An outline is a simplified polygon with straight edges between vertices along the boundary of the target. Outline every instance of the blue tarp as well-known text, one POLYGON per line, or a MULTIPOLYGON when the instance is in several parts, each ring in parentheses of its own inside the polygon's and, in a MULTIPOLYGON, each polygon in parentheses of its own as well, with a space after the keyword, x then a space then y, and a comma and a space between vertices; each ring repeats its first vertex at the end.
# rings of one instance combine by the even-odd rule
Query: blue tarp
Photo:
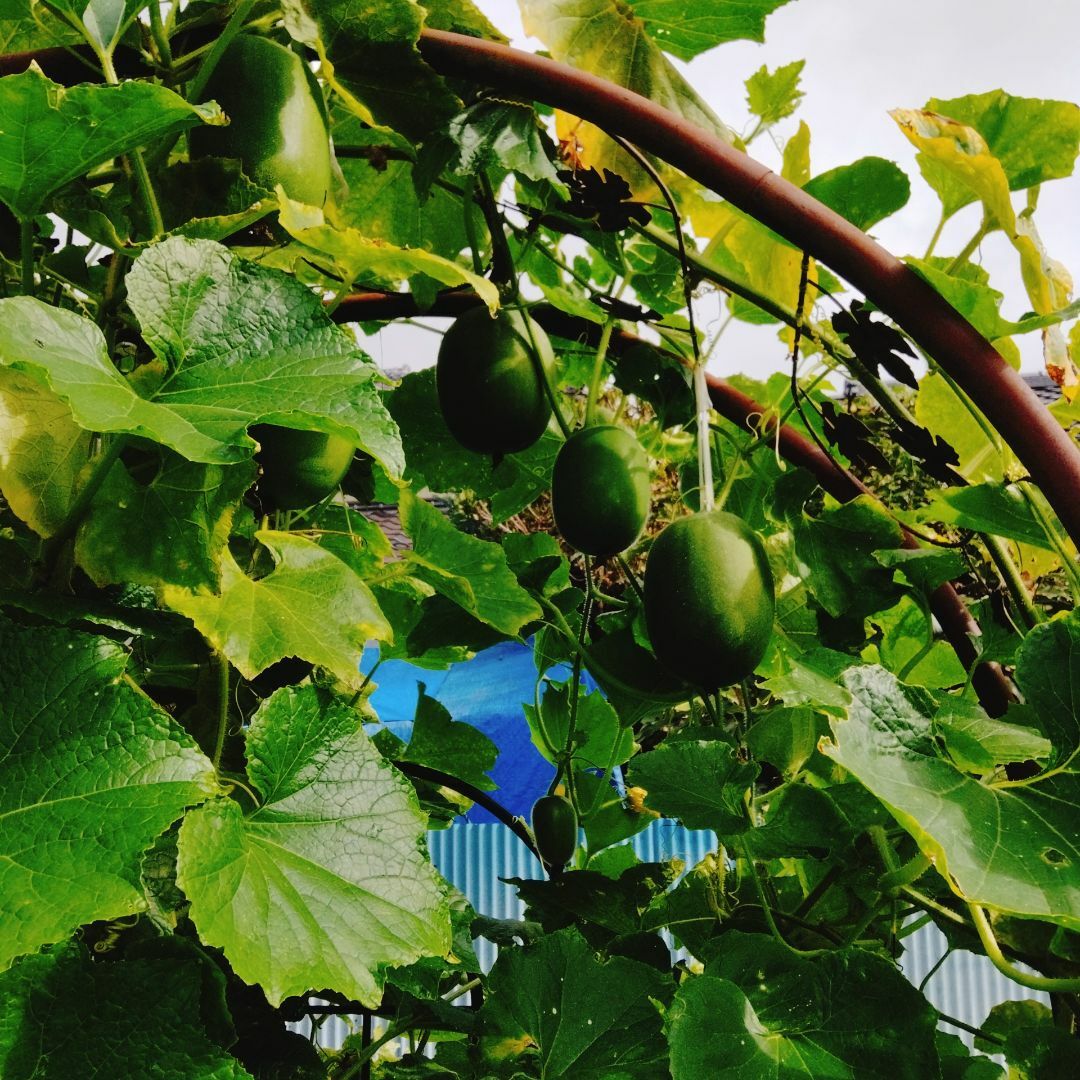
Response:
MULTIPOLYGON (((447 671, 434 671, 418 668, 405 661, 390 660, 380 665, 373 679, 377 686, 370 701, 378 717, 393 733, 406 742, 410 739, 420 683, 424 683, 427 693, 444 705, 454 720, 468 723, 487 735, 499 748, 499 758, 489 774, 499 787, 492 795, 513 814, 528 818, 533 802, 547 791, 555 768, 543 758, 533 744, 522 705, 532 703, 537 674, 530 645, 506 641, 477 654, 473 659, 452 665, 447 671)), ((466 820, 474 823, 495 821, 491 814, 476 805, 466 814, 466 820)), ((378 658, 378 649, 371 648, 365 651, 360 670, 370 672, 378 658)), ((571 677, 568 666, 551 668, 546 675, 560 681, 571 677)), ((596 685, 584 677, 584 685, 591 690, 596 685)))

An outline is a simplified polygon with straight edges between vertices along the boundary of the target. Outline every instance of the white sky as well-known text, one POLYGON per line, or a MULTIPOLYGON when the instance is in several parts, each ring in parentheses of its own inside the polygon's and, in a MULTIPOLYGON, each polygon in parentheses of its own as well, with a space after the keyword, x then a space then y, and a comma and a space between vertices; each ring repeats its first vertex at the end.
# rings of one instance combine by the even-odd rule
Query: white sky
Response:
MULTIPOLYGON (((682 66, 691 84, 723 120, 739 131, 747 125, 744 80, 764 63, 771 69, 796 59, 806 59, 801 82, 805 96, 796 115, 776 128, 779 145, 802 119, 810 126, 812 171, 816 174, 868 154, 893 159, 912 179, 912 197, 905 208, 873 229, 874 236, 896 255, 922 254, 938 219, 939 203, 918 173, 914 151, 887 113, 893 107, 921 107, 931 96, 946 98, 1001 88, 1014 95, 1080 101, 1080 0, 807 0, 794 0, 768 17, 765 43, 735 42, 723 45, 682 66)), ((1043 186, 1036 220, 1047 249, 1080 279, 1080 177, 1075 175, 1043 186)), ((718 375, 739 372, 761 376, 785 365, 774 329, 731 324, 709 365, 718 375)), ((994 286, 1005 293, 1003 314, 1014 319, 1029 309, 1011 246, 1000 233, 985 240, 980 253, 994 286)), ((541 44, 524 36, 516 0, 474 0, 516 46, 535 51, 541 44)), ((979 210, 971 205, 952 218, 935 253, 956 254, 978 227, 979 210)), ((1042 370, 1038 334, 1019 339, 1026 370, 1042 370)), ((769 166, 778 168, 779 152, 766 135, 753 143, 752 154, 769 166)), ((389 343, 368 341, 375 358, 395 367, 389 343)), ((700 322, 716 324, 717 300, 703 301, 700 322)), ((437 338, 407 339, 433 359, 437 338)))

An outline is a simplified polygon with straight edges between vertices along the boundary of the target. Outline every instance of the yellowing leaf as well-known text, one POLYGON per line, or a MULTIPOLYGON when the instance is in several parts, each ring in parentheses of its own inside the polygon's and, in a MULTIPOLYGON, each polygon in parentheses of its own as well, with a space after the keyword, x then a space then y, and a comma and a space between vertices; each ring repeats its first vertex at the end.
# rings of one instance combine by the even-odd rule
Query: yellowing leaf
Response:
MULTIPOLYGON (((737 138, 698 95, 666 57, 630 6, 617 0, 523 0, 520 4, 525 31, 543 41, 555 59, 605 78, 642 95, 733 144, 737 138)), ((584 168, 609 169, 627 179, 636 195, 652 191, 652 180, 599 128, 562 111, 555 114, 558 139, 569 147, 572 158, 584 168)))
POLYGON ((64 519, 72 503, 79 473, 87 461, 91 435, 75 423, 68 405, 38 381, 19 371, 0 367, 0 489, 12 511, 43 537, 49 537, 64 519))
POLYGON ((166 584, 161 597, 168 606, 192 619, 198 629, 246 678, 252 678, 280 659, 295 656, 327 669, 348 685, 360 687, 359 658, 368 639, 388 640, 393 632, 367 586, 343 561, 311 541, 291 533, 260 531, 255 536, 271 553, 277 566, 268 576, 258 580, 247 577, 226 548, 223 553, 220 595, 166 584))
POLYGON ((365 236, 353 228, 336 228, 327 221, 321 209, 290 200, 279 185, 277 192, 280 203, 279 219, 282 226, 295 240, 333 262, 341 277, 349 284, 362 278, 397 284, 421 274, 447 286, 470 285, 494 313, 499 307, 498 291, 493 283, 453 261, 422 249, 403 248, 365 236))
MULTIPOLYGON (((983 204, 985 221, 989 227, 1003 230, 1019 253, 1021 274, 1032 306, 1037 314, 1046 315, 1067 305, 1071 295, 1072 281, 1065 267, 1047 254, 1032 220, 1033 205, 1018 216, 1012 206, 1008 178, 1001 163, 991 152, 986 140, 973 128, 929 110, 895 109, 891 114, 905 135, 933 165, 936 174, 947 178, 945 183, 957 183, 970 190, 983 204)), ((1043 330, 1044 360, 1048 373, 1061 388, 1067 399, 1072 401, 1080 387, 1080 377, 1069 356, 1061 330, 1052 326, 1043 330)))

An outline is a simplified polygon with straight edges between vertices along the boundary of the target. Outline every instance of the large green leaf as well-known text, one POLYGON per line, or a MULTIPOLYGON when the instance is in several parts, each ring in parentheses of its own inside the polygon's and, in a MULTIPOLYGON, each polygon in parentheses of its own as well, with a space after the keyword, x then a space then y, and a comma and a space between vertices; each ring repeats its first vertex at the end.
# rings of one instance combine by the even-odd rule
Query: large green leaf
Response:
POLYGON ((453 120, 447 131, 455 149, 447 166, 461 176, 471 176, 492 168, 515 172, 536 181, 547 180, 558 183, 556 171, 551 159, 555 151, 531 106, 516 102, 481 100, 453 120))
POLYGON ((260 531, 255 538, 269 550, 276 564, 272 572, 260 579, 248 578, 227 548, 222 551, 220 594, 168 584, 160 592, 165 604, 192 619, 198 629, 246 678, 252 678, 279 660, 293 655, 326 668, 348 685, 360 686, 359 660, 368 639, 387 639, 392 631, 368 587, 345 563, 313 541, 293 533, 260 531))
POLYGON ((221 948, 240 978, 260 985, 272 1004, 313 989, 332 989, 373 1008, 381 1001, 382 967, 409 964, 423 955, 443 955, 450 946, 450 917, 441 886, 421 847, 426 821, 410 785, 386 763, 362 729, 362 717, 343 700, 311 687, 279 689, 259 710, 247 732, 247 774, 261 805, 245 814, 233 800, 217 800, 188 815, 179 835, 178 883, 192 903, 190 913, 203 942, 221 948))
POLYGON ((147 82, 128 81, 116 86, 78 85, 67 89, 46 78, 39 69, 32 67, 20 74, 0 78, 0 198, 23 220, 41 212, 53 192, 106 160, 156 140, 172 137, 197 124, 225 122, 220 110, 215 103, 193 106, 169 89, 147 82))
POLYGON ((129 304, 141 321, 144 338, 159 357, 157 389, 144 379, 149 397, 142 397, 109 361, 104 337, 92 321, 25 296, 0 301, 0 364, 34 376, 68 404, 77 423, 89 431, 131 433, 165 444, 190 460, 225 465, 250 458, 256 444, 246 435, 247 426, 262 421, 335 434, 354 441, 396 474, 404 467, 396 427, 384 408, 376 388, 377 371, 348 335, 327 318, 316 295, 288 275, 240 261, 217 243, 176 238, 151 248, 138 258, 126 280, 129 304))
MULTIPOLYGON (((904 685, 878 666, 849 669, 843 680, 854 698, 846 721, 832 721, 833 739, 822 744, 822 751, 847 769, 889 808, 894 817, 909 831, 938 870, 964 899, 1080 929, 1080 846, 1074 825, 1080 809, 1080 776, 1063 761, 1057 770, 1027 783, 975 778, 938 754, 932 719, 938 707, 925 691, 904 685)), ((1059 755, 1071 755, 1077 744, 1077 722, 1069 687, 1080 682, 1073 635, 1080 637, 1074 618, 1065 626, 1051 625, 1033 632, 1034 640, 1018 667, 1018 677, 1028 696, 1034 695, 1038 717, 1054 739, 1059 755)))
POLYGON ((924 260, 909 257, 906 262, 932 286, 981 333, 990 340, 1031 332, 1080 316, 1080 302, 1076 302, 1042 315, 1028 315, 1015 322, 1005 319, 999 310, 1004 295, 984 282, 965 275, 962 267, 959 273, 951 274, 945 272, 943 266, 949 265, 947 260, 924 260))
POLYGON ((46 387, 26 374, 0 367, 0 490, 12 511, 43 537, 50 536, 63 521, 71 507, 77 488, 77 480, 89 456, 91 435, 73 422, 70 408, 46 387))
MULTIPOLYGON (((636 92, 729 142, 735 137, 681 75, 647 31, 646 25, 628 4, 612 0, 520 0, 524 30, 544 43, 555 59, 600 76, 636 92)), ((557 115, 558 138, 581 148, 577 156, 582 165, 595 168, 602 174, 606 168, 626 178, 635 190, 647 190, 652 182, 635 163, 598 128, 560 111, 557 115)))
POLYGON ((720 833, 738 833, 748 828, 750 823, 744 803, 744 796, 757 775, 759 765, 739 760, 730 743, 717 739, 667 741, 649 753, 635 757, 630 768, 629 783, 645 789, 647 806, 666 816, 679 819, 688 829, 712 829, 720 833))
POLYGON ((286 23, 292 36, 316 49, 322 63, 321 72, 348 108, 363 120, 376 125, 386 125, 415 141, 443 127, 460 109, 460 102, 437 73, 422 60, 415 45, 424 21, 424 9, 412 0, 285 0, 286 23))
POLYGON ((540 618, 542 613, 538 604, 518 583, 506 560, 506 556, 500 545, 462 533, 437 510, 407 490, 402 490, 399 507, 402 525, 414 545, 406 554, 412 565, 414 575, 456 603, 476 618, 508 635, 516 635, 525 625, 540 618))
POLYGON ((651 35, 664 50, 684 60, 690 60, 699 54, 725 42, 739 40, 763 42, 766 17, 789 0, 677 0, 630 0, 629 5, 651 35))
POLYGON ((841 166, 815 176, 804 185, 805 191, 837 212, 861 229, 866 230, 902 208, 910 198, 910 183, 907 176, 895 163, 879 157, 864 157, 846 166, 841 166))
POLYGON ((704 975, 685 979, 666 1015, 665 1027, 671 1050, 672 1080, 797 1080, 862 1080, 873 1077, 921 1080, 939 1074, 934 1035, 937 1019, 934 1009, 892 964, 859 948, 839 950, 813 960, 798 958, 769 937, 728 932, 714 946, 717 959, 707 962, 704 975))
POLYGON ((0 908, 0 970, 14 957, 63 938, 83 922, 129 915, 146 908, 138 877, 141 852, 189 806, 216 791, 213 769, 189 736, 148 698, 123 679, 127 656, 114 642, 61 629, 28 629, 0 621, 0 908))
POLYGON ((931 490, 929 504, 918 512, 920 520, 951 524, 961 528, 992 534, 1042 548, 1051 548, 1051 542, 1033 513, 1030 505, 1017 486, 986 483, 960 487, 931 490))
POLYGON ((223 977, 206 962, 175 948, 162 950, 162 955, 95 964, 80 945, 67 945, 43 955, 27 957, 0 977, 0 1073, 8 1080, 70 1080, 75 1077, 141 1080, 154 1076, 204 1080, 251 1080, 250 1075, 217 1041, 230 1027, 224 1000, 223 977))
POLYGON ((238 446, 249 452, 251 446, 242 429, 256 420, 327 432, 351 439, 396 474, 403 466, 396 428, 385 411, 375 390, 376 370, 348 333, 332 323, 313 292, 289 276, 238 259, 217 243, 176 238, 166 241, 141 255, 126 280, 129 304, 138 316, 146 339, 167 368, 166 379, 153 398, 209 437, 218 440, 232 455, 201 459, 221 462, 235 459, 238 446))
POLYGON ((256 468, 254 461, 227 466, 192 463, 164 449, 159 457, 149 456, 150 477, 135 479, 121 463, 112 466, 76 536, 76 559, 97 585, 135 583, 156 587, 164 583, 193 589, 218 587, 221 575, 220 561, 240 498, 255 480, 256 468))
POLYGON ((660 1017, 654 1002, 670 998, 672 981, 653 967, 621 956, 601 962, 575 928, 548 935, 531 947, 503 949, 490 975, 483 1015, 487 1028, 510 1037, 526 1037, 537 1047, 542 1075, 550 1080, 652 1080, 667 1073, 667 1049, 662 1038, 660 1017))

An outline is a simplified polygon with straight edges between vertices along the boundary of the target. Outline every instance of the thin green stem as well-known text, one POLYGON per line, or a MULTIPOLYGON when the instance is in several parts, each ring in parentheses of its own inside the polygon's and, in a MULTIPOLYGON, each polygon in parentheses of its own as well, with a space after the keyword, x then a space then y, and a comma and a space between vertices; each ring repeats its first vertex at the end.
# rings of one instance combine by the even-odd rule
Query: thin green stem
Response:
POLYGON ((605 362, 616 320, 614 315, 609 314, 603 326, 595 357, 594 364, 589 386, 585 418, 585 427, 591 426, 594 421, 596 404, 603 373, 603 367, 605 362))
POLYGON ((235 36, 238 34, 254 5, 255 0, 240 0, 221 33, 204 59, 197 73, 187 86, 187 99, 192 102, 200 101, 209 80, 222 56, 235 36))
POLYGON ((212 757, 212 761, 215 771, 219 770, 227 734, 229 711, 229 684, 230 666, 228 660, 219 652, 215 651, 212 655, 212 661, 216 677, 215 696, 216 722, 216 735, 212 757))
POLYGON ((644 605, 645 599, 643 588, 637 577, 623 555, 614 556, 617 563, 633 589, 642 605, 644 605))
POLYGON ((943 209, 934 232, 931 237, 923 257, 924 260, 929 260, 933 253, 940 238, 948 218, 943 209))
POLYGON ((1000 1046, 1004 1046, 1006 1041, 1002 1037, 966 1023, 943 1013, 939 1010, 935 1010, 940 1021, 1000 1046))
POLYGON ((535 368, 541 380, 554 416, 564 438, 569 439, 573 431, 562 413, 555 388, 552 383, 550 375, 541 357, 533 330, 533 323, 520 301, 515 301, 514 305, 521 314, 523 318, 525 328, 530 341, 530 354, 535 368))
POLYGON ((944 270, 945 274, 952 274, 964 264, 978 248, 982 241, 988 234, 992 228, 989 222, 984 218, 978 229, 958 255, 954 257, 944 270))
POLYGON ((491 279, 499 288, 504 300, 514 302, 518 296, 518 282, 513 257, 507 240, 503 219, 499 212, 491 182, 486 172, 482 171, 478 174, 479 185, 482 197, 479 203, 488 228, 492 249, 491 279))
POLYGON ((92 470, 71 505, 65 517, 48 541, 47 548, 51 551, 55 551, 74 534, 88 509, 91 502, 127 443, 126 436, 114 436, 94 463, 92 470))
POLYGON ((958 913, 939 903, 920 891, 909 885, 901 886, 901 891, 921 908, 933 911, 952 922, 970 930, 970 924, 958 913))
POLYGON ((475 207, 473 196, 475 184, 475 179, 470 179, 462 203, 463 225, 470 254, 474 273, 478 276, 483 276, 484 268, 476 225, 473 214, 475 207))
POLYGON ((822 949, 804 950, 790 944, 779 930, 759 875, 747 846, 744 842, 740 847, 740 852, 747 865, 749 873, 759 898, 760 904, 767 924, 773 937, 788 951, 799 957, 806 958, 812 958, 826 954, 830 950, 822 949))
POLYGON ((1035 604, 1007 547, 1001 538, 990 534, 983 534, 982 539, 985 547, 996 567, 1022 621, 1031 629, 1044 619, 1043 614, 1035 604))
POLYGON ((34 222, 31 217, 20 221, 21 275, 21 291, 28 296, 33 296, 35 291, 34 242, 34 222))
POLYGON ((878 884, 878 888, 883 892, 889 892, 900 889, 903 885, 910 885, 925 873, 932 865, 931 860, 921 852, 905 864, 883 875, 878 884))
POLYGON ((969 902, 967 905, 981 942, 988 957, 999 972, 1018 984, 1037 991, 1068 993, 1080 993, 1080 978, 1054 978, 1031 974, 1020 970, 1005 957, 995 936, 985 909, 977 904, 969 902))
POLYGON ((161 15, 160 0, 150 0, 149 9, 150 30, 158 53, 159 60, 170 76, 173 62, 171 47, 161 15))

